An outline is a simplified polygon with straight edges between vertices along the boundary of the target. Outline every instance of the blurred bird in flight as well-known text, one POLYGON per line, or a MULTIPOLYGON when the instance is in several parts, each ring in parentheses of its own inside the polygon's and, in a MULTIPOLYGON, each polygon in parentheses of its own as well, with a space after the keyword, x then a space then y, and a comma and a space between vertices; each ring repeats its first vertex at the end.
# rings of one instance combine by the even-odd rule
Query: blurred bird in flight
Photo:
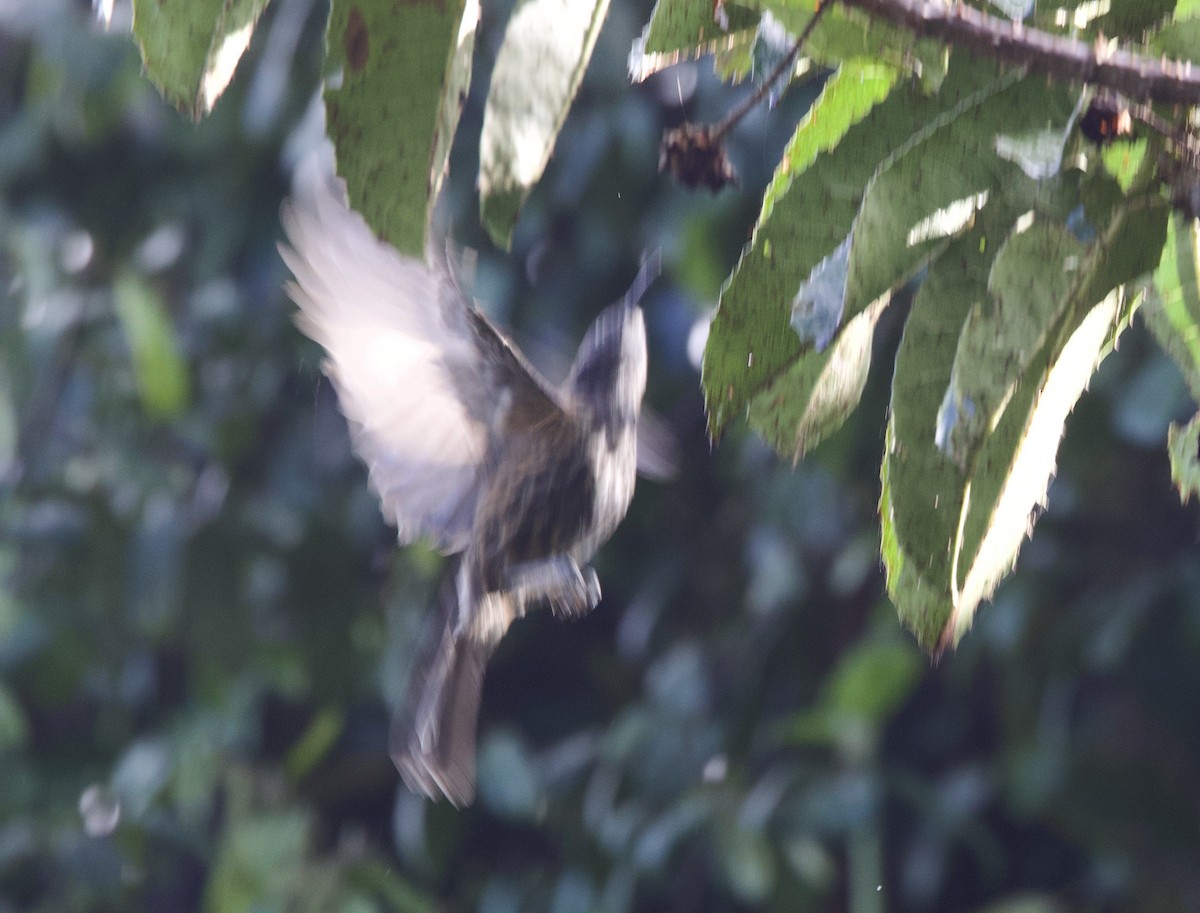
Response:
POLYGON ((538 604, 548 605, 558 618, 579 618, 600 601, 600 584, 588 561, 624 518, 633 493, 638 462, 638 423, 647 370, 646 332, 638 299, 657 274, 657 261, 645 268, 624 300, 604 310, 587 331, 563 385, 551 385, 460 289, 447 255, 434 251, 423 261, 403 255, 377 238, 362 218, 347 206, 341 183, 327 169, 300 182, 282 217, 289 244, 280 250, 295 278, 288 290, 300 309, 296 322, 329 353, 324 363, 386 519, 396 527, 402 545, 423 536, 452 558, 437 598, 436 628, 429 631, 392 729, 391 754, 407 786, 431 797, 443 795, 456 805, 469 804, 474 794, 477 719, 486 662, 512 622, 538 604))

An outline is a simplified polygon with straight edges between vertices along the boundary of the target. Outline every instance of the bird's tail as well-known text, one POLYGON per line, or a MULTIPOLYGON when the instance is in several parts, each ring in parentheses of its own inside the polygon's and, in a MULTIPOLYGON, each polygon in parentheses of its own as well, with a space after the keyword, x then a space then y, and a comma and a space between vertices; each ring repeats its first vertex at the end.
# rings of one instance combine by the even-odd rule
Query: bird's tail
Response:
POLYGON ((391 755, 404 781, 410 788, 434 799, 443 795, 458 807, 471 803, 474 796, 476 732, 485 666, 493 647, 476 641, 459 623, 459 566, 457 562, 446 576, 438 595, 439 610, 415 663, 404 700, 394 720, 391 735, 391 755))

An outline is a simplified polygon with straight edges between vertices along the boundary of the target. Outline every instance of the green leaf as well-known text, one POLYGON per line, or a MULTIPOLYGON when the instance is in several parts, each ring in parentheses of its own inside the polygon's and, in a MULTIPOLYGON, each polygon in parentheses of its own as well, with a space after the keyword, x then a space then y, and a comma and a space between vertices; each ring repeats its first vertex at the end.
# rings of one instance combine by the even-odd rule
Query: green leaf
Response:
POLYGON ((284 761, 284 767, 290 779, 294 781, 301 779, 328 753, 342 733, 344 726, 344 720, 341 711, 335 708, 325 707, 318 711, 299 740, 290 749, 284 761))
POLYGON ((749 51, 759 19, 758 13, 729 2, 724 7, 725 20, 723 24, 717 21, 711 0, 658 0, 642 37, 636 41, 630 56, 630 75, 636 81, 643 80, 652 74, 675 64, 707 54, 723 54, 739 47, 745 55, 747 67, 749 51))
POLYGON ((146 72, 165 97, 180 110, 197 120, 210 111, 231 80, 239 60, 249 45, 255 25, 268 0, 147 0, 133 0, 133 30, 139 46, 146 72))
POLYGON ((1194 398, 1200 402, 1200 236, 1197 222, 1176 213, 1169 221, 1167 237, 1160 262, 1153 278, 1152 295, 1142 310, 1149 328, 1159 343, 1181 370, 1194 398))
POLYGON ((911 84, 889 93, 895 71, 848 66, 826 90, 802 123, 766 196, 755 236, 721 296, 705 352, 704 383, 711 435, 717 437, 731 418, 787 371, 810 345, 820 349, 854 316, 914 271, 968 223, 989 192, 1035 184, 1012 160, 1032 154, 1023 145, 1041 139, 1048 161, 1022 162, 1026 168, 1056 169, 1072 108, 1066 91, 1047 90, 1043 82, 999 75, 993 66, 958 61, 937 95, 921 96, 911 84), (831 289, 837 286, 824 275, 836 266, 837 249, 851 235, 845 302, 828 293, 809 300, 816 278, 831 289), (858 193, 877 174, 860 208, 858 193))
POLYGON ((1184 503, 1188 501, 1192 495, 1200 496, 1200 412, 1182 428, 1173 422, 1168 429, 1168 452, 1170 460, 1172 479, 1177 488, 1184 503))
POLYGON ((520 0, 511 16, 494 68, 483 120, 480 155, 481 211, 485 225, 496 244, 507 248, 520 206, 543 172, 588 63, 608 7, 608 0, 520 0))
POLYGON ((114 306, 130 347, 139 397, 146 412, 157 418, 171 418, 186 410, 190 396, 187 367, 179 351, 173 327, 162 299, 156 289, 139 276, 127 272, 118 277, 114 289, 114 306))
POLYGON ((1176 6, 1176 0, 1108 0, 1106 12, 1093 20, 1089 25, 1089 30, 1103 35, 1110 40, 1115 37, 1139 40, 1147 30, 1170 18, 1176 6))
POLYGON ((1149 48, 1163 57, 1174 60, 1200 62, 1200 18, 1188 18, 1175 21, 1166 25, 1152 36, 1148 43, 1149 48))
POLYGON ((854 188, 866 180, 888 151, 896 135, 909 132, 913 119, 923 116, 922 98, 910 87, 891 92, 897 75, 890 68, 850 63, 832 77, 796 131, 769 187, 752 241, 722 294, 705 349, 703 371, 710 435, 717 437, 731 418, 788 369, 801 353, 801 343, 790 325, 792 298, 809 272, 847 236, 857 206, 854 188), (829 151, 845 137, 845 155, 835 155, 829 151))
POLYGON ((784 374, 768 383, 763 391, 751 401, 748 417, 750 427, 757 432, 784 457, 790 457, 794 464, 828 435, 840 427, 859 402, 869 371, 874 330, 884 307, 878 306, 866 310, 852 320, 833 345, 820 352, 805 351, 784 374))
POLYGON ((382 238, 404 253, 423 257, 431 211, 447 167, 450 148, 470 79, 470 68, 479 8, 477 0, 449 0, 445 3, 393 3, 382 0, 333 0, 326 43, 330 62, 341 71, 341 85, 325 89, 328 131, 337 151, 338 173, 346 180, 350 202, 382 238))
POLYGON ((1141 170, 1148 144, 1144 137, 1136 140, 1118 140, 1110 143, 1103 147, 1102 156, 1107 171, 1114 176, 1123 192, 1128 192, 1135 177, 1141 170))
POLYGON ((952 556, 958 516, 962 507, 962 472, 945 453, 935 446, 935 419, 951 379, 956 342, 973 307, 985 299, 987 279, 998 243, 991 238, 1003 230, 1004 221, 989 210, 972 232, 952 244, 934 264, 914 302, 896 358, 892 392, 892 408, 887 427, 881 473, 882 554, 887 574, 888 590, 902 621, 916 634, 919 643, 928 650, 935 646, 951 610, 952 556))
POLYGON ((1061 313, 1069 307, 1078 269, 1082 266, 1087 249, 1064 227, 1043 221, 1010 236, 1000 249, 989 273, 987 298, 974 304, 959 338, 950 382, 937 422, 939 446, 959 465, 964 467, 985 437, 996 427, 1015 386, 1056 328, 1061 313), (1030 270, 1030 263, 1045 263, 1046 269, 1030 270))
MULTIPOLYGON (((940 42, 916 37, 912 31, 894 27, 860 10, 847 8, 839 4, 822 12, 822 18, 806 42, 803 51, 804 56, 825 67, 836 67, 852 61, 868 61, 895 69, 918 78, 927 91, 936 91, 945 77, 948 52, 940 42)), ((808 0, 754 0, 754 4, 769 12, 793 34, 798 35, 806 26, 814 13, 815 3, 808 0)))
POLYGON ((826 81, 821 93, 797 127, 765 194, 759 225, 769 219, 776 203, 788 195, 794 181, 814 163, 820 154, 834 150, 849 130, 887 97, 897 83, 898 73, 894 68, 855 60, 841 67, 826 81))
POLYGON ((960 233, 988 196, 1025 176, 1035 179, 1057 174, 1078 92, 1052 85, 1037 77, 1020 78, 1019 71, 997 74, 990 66, 954 66, 940 94, 958 99, 955 104, 913 134, 883 163, 868 186, 852 232, 847 289, 841 317, 848 320, 909 277, 951 236, 960 233))
POLYGON ((901 640, 868 640, 860 643, 843 657, 827 683, 826 700, 830 708, 840 713, 851 715, 877 726, 886 723, 906 700, 920 679, 925 663, 912 645, 901 640))
MULTIPOLYGON (((890 593, 900 615, 926 649, 937 651, 956 644, 970 625, 974 612, 1012 565, 1031 526, 1031 511, 1044 499, 1065 419, 1099 362, 1127 321, 1130 310, 1121 286, 1153 267, 1165 229, 1166 210, 1154 197, 1123 198, 1109 213, 1110 220, 1073 270, 1065 308, 1051 308, 1052 329, 1029 338, 1045 339, 1035 356, 1015 363, 1002 413, 969 458, 958 464, 937 445, 935 427, 952 375, 963 328, 974 311, 996 307, 988 282, 993 271, 992 238, 1007 220, 1007 214, 985 212, 974 230, 951 246, 934 264, 910 315, 897 358, 882 474, 883 553, 890 593), (1123 248, 1134 248, 1134 255, 1116 253, 1123 248)), ((1063 246, 1038 249, 1024 248, 1027 276, 1063 270, 1063 246)), ((1005 279, 1005 288, 1015 289, 1016 279, 1005 279)))

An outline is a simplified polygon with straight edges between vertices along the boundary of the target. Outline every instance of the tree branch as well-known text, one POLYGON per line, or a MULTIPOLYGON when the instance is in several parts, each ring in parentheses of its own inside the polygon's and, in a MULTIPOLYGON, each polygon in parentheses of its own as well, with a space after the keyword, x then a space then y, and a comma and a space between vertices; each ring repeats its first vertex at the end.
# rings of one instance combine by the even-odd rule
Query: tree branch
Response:
POLYGON ((1091 44, 1053 34, 981 12, 965 4, 943 0, 839 0, 844 6, 856 8, 914 33, 1006 61, 1016 63, 1053 77, 1110 88, 1131 99, 1200 106, 1200 70, 1190 62, 1150 58, 1100 44, 1091 44))

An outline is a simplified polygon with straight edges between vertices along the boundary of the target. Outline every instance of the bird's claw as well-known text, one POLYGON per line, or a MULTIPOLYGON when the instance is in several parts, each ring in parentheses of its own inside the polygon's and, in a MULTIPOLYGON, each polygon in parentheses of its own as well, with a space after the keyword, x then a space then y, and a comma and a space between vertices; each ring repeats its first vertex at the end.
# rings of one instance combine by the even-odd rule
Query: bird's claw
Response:
POLYGON ((565 554, 553 557, 524 563, 511 569, 509 573, 509 584, 522 605, 541 600, 548 603, 554 615, 561 619, 579 619, 588 614, 601 599, 601 588, 595 571, 589 566, 580 567, 574 559, 565 554))
POLYGON ((595 572, 589 565, 580 569, 576 565, 575 578, 560 597, 550 596, 551 609, 556 618, 567 620, 577 620, 587 615, 598 603, 601 597, 601 591, 599 581, 595 572))

